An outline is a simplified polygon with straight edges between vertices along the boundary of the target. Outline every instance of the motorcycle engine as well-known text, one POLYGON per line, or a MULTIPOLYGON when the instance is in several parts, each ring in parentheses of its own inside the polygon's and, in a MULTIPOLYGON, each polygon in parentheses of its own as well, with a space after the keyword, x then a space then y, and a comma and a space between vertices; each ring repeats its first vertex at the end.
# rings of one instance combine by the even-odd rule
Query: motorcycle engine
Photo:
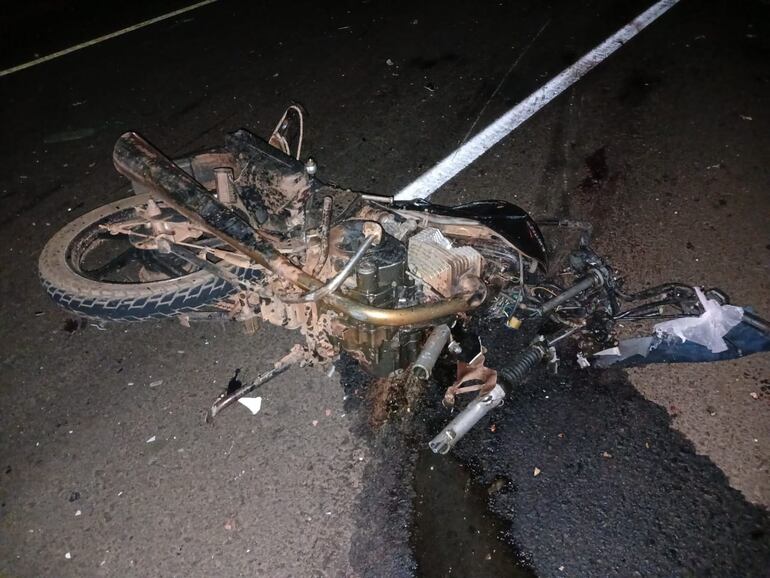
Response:
MULTIPOLYGON (((348 287, 347 295, 354 300, 381 308, 402 308, 451 297, 460 290, 462 278, 466 275, 481 276, 482 256, 470 246, 455 247, 437 228, 418 229, 415 222, 407 226, 402 222, 400 227, 384 226, 380 243, 372 247, 356 268, 354 282, 348 287)), ((374 326, 351 319, 340 319, 346 326, 341 342, 342 348, 351 353, 375 375, 384 377, 400 369, 404 369, 416 359, 430 327, 412 328, 374 326)))
MULTIPOLYGON (((411 306, 420 302, 421 294, 417 285, 408 273, 408 252, 403 243, 387 233, 383 233, 380 244, 372 248, 367 255, 357 266, 354 278, 355 283, 346 294, 355 301, 383 308, 398 308, 411 306)), ((343 348, 358 358, 374 375, 383 377, 406 367, 416 359, 425 330, 394 327, 374 326, 351 319, 341 320, 346 326, 341 343, 343 348)))
MULTIPOLYGON (((486 275, 491 261, 477 249, 479 231, 461 221, 450 234, 420 217, 402 216, 373 204, 363 203, 359 195, 345 191, 320 189, 307 205, 304 216, 304 230, 296 245, 287 245, 287 251, 293 251, 300 245, 303 258, 297 266, 327 284, 342 271, 367 237, 374 235, 376 239, 338 290, 350 300, 382 309, 399 309, 439 302, 468 291, 468 286, 487 288, 478 280, 486 275), (324 219, 324 213, 334 215, 324 219)), ((266 289, 278 298, 261 298, 261 313, 264 319, 290 329, 300 329, 308 340, 309 348, 319 360, 329 361, 335 350, 346 350, 374 376, 386 377, 414 363, 433 325, 451 322, 449 318, 439 318, 419 326, 395 326, 373 325, 327 307, 321 301, 310 303, 293 301, 280 296, 291 297, 296 288, 281 279, 274 279, 275 286, 266 289)))

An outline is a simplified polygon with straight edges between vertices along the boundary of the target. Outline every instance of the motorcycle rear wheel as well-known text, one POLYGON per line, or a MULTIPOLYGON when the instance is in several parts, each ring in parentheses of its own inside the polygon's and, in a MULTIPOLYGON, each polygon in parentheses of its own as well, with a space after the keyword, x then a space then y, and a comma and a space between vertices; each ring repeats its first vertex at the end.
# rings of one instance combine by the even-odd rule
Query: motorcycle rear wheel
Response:
MULTIPOLYGON (((121 199, 87 213, 67 225, 54 235, 44 248, 39 259, 39 275, 46 292, 61 307, 83 317, 113 321, 137 321, 173 317, 181 314, 205 311, 217 302, 238 291, 231 284, 203 270, 196 270, 172 255, 161 255, 154 251, 134 249, 125 236, 113 236, 99 227, 103 224, 118 222, 135 217, 135 208, 145 205, 151 198, 147 193, 121 199), (104 259, 114 259, 100 266, 92 253, 105 253, 104 259), (91 258, 98 264, 86 266, 86 258, 91 258), (124 247, 108 247, 112 242, 123 243, 124 247), (124 252, 112 257, 108 253, 122 250, 124 252), (138 279, 129 279, 129 273, 138 279)), ((250 279, 259 274, 254 270, 232 267, 231 271, 242 279, 250 279)))

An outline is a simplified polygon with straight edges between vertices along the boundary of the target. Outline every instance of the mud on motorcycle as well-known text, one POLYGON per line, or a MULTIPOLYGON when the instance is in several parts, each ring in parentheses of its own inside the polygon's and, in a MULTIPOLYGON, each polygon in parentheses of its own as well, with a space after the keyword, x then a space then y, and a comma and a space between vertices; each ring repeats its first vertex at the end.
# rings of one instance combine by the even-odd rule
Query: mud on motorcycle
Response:
POLYGON ((442 395, 446 407, 465 406, 429 444, 435 452, 446 453, 538 365, 546 362, 556 369, 561 343, 577 339, 581 364, 607 365, 612 362, 695 361, 729 358, 770 348, 768 323, 748 310, 730 306, 723 291, 670 283, 634 293, 627 292, 618 273, 589 247, 590 226, 556 219, 536 223, 526 211, 505 201, 494 200, 447 206, 354 192, 320 181, 313 160, 300 161, 303 118, 300 107, 289 107, 267 143, 242 129, 227 136, 222 146, 172 161, 135 132, 121 135, 113 150, 114 167, 132 183, 133 195, 93 210, 64 227, 46 245, 38 263, 45 290, 57 304, 80 316, 109 321, 136 321, 169 317, 204 318, 223 315, 255 327, 257 319, 297 331, 303 339, 268 371, 236 391, 223 393, 209 410, 209 418, 295 363, 325 368, 346 351, 371 374, 384 380, 408 379, 426 385, 440 356, 456 359, 458 376, 442 395), (537 337, 498 368, 485 367, 483 343, 470 357, 457 338, 475 317, 494 321, 516 331, 524 324, 534 328, 537 337), (542 227, 574 227, 582 232, 580 244, 565 264, 550 263, 542 227), (672 319, 669 333, 618 342, 614 333, 618 322, 672 319), (458 402, 459 396, 474 397, 467 403, 458 402))

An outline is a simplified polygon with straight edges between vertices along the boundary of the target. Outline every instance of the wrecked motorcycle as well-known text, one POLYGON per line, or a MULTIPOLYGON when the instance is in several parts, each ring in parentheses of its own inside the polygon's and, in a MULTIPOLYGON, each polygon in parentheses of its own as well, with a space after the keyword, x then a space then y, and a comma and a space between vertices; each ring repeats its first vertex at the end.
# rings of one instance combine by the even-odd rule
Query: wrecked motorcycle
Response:
POLYGON ((57 304, 78 315, 111 322, 177 317, 183 320, 223 316, 242 321, 254 332, 258 319, 300 332, 304 341, 253 382, 220 396, 209 411, 209 418, 294 364, 329 366, 344 350, 371 374, 384 380, 409 378, 427 384, 439 357, 456 358, 458 379, 443 394, 446 407, 465 406, 429 444, 435 452, 446 453, 540 363, 557 366, 559 344, 568 338, 579 342, 579 363, 600 365, 653 361, 697 361, 735 357, 770 348, 769 324, 749 311, 730 306, 724 292, 671 283, 634 293, 626 292, 618 272, 588 247, 588 226, 568 221, 551 220, 538 223, 523 209, 504 201, 480 201, 454 206, 353 192, 319 181, 313 160, 300 161, 302 110, 291 106, 266 143, 243 129, 228 135, 223 146, 172 161, 137 134, 129 131, 118 139, 113 154, 115 168, 132 183, 133 195, 87 213, 58 232, 44 248, 38 265, 45 290, 57 304), (471 356, 463 355, 457 335, 475 317, 497 320, 515 332, 523 323, 535 327, 537 337, 500 368, 485 367, 483 346, 471 356), (541 226, 578 228, 582 241, 563 267, 551 264, 541 226), (671 332, 619 342, 614 335, 617 322, 671 319, 671 332), (475 394, 470 403, 455 402, 463 394, 475 394))

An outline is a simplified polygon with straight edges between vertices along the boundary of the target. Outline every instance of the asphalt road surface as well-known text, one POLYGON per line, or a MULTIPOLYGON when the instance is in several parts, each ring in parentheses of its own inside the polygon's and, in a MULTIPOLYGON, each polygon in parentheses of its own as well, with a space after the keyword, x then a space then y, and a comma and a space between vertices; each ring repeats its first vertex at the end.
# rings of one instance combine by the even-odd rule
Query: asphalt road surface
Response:
MULTIPOLYGON (((171 156, 220 142, 224 134, 241 127, 267 137, 287 103, 300 101, 310 113, 305 149, 318 161, 320 177, 360 190, 391 195, 648 6, 642 1, 398 2, 287 3, 220 2, 0 79, 0 222, 0 364, 0 577, 165 576, 766 576, 770 563, 770 355, 761 355, 715 365, 658 366, 625 372, 579 372, 569 364, 557 379, 537 374, 484 429, 474 432, 452 460, 430 456, 421 449, 443 417, 437 412, 372 431, 367 422, 365 380, 347 365, 331 378, 313 369, 293 369, 263 387, 263 410, 255 416, 237 405, 212 426, 203 424, 203 412, 236 372, 248 380, 292 346, 293 335, 268 326, 248 337, 238 325, 157 323, 82 327, 48 300, 37 280, 37 256, 53 233, 78 215, 121 196, 126 183, 111 167, 111 146, 122 132, 135 129, 171 156)), ((596 227, 596 245, 636 288, 670 280, 722 287, 736 302, 770 315, 770 2, 683 1, 434 195, 442 203, 502 197, 535 214, 590 220, 596 227)), ((40 3, 16 7, 3 17, 2 67, 16 64, 185 5, 181 2, 135 3, 113 10, 85 3, 40 3)), ((491 328, 489 337, 502 357, 509 348, 491 328)))

